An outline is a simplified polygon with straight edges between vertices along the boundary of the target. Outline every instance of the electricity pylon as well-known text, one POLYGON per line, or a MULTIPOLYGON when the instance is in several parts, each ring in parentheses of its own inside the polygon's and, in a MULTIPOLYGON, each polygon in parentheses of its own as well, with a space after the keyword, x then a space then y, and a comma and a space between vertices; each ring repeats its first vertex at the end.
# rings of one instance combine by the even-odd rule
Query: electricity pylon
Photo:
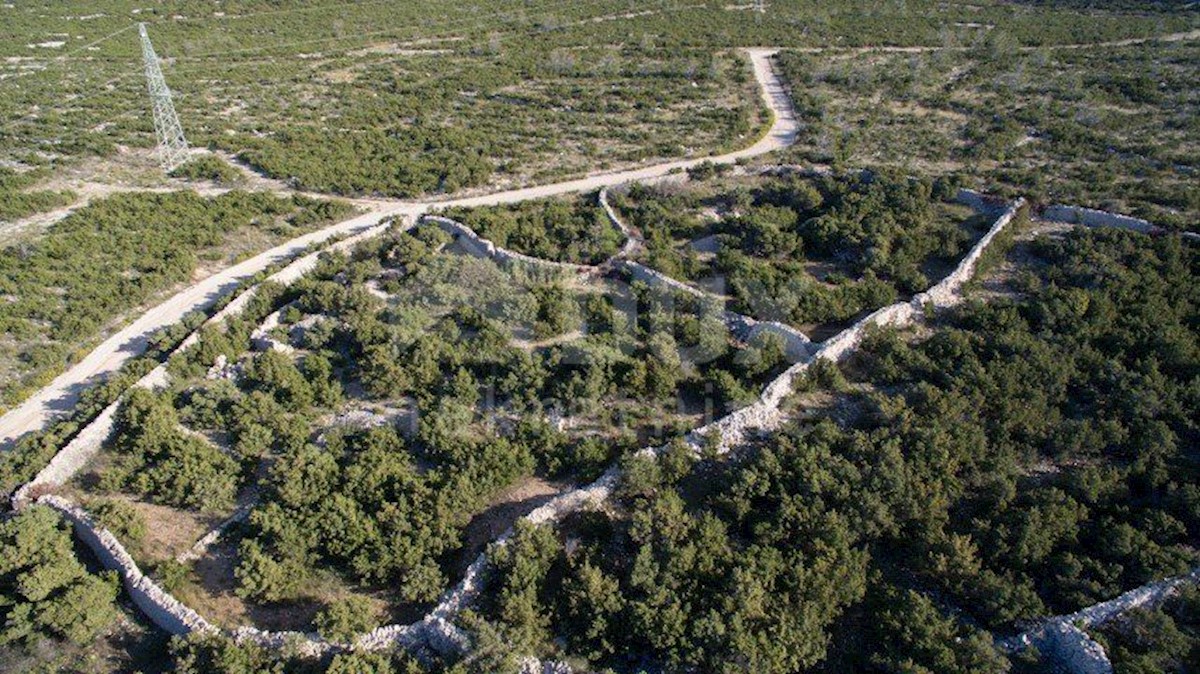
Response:
POLYGON ((140 23, 139 28, 149 93, 151 98, 160 164, 165 172, 169 173, 183 163, 186 158, 188 146, 172 102, 172 97, 161 70, 158 58, 149 39, 145 25, 140 23))
POLYGON ((753 11, 756 16, 756 22, 760 20, 762 15, 766 13, 766 0, 754 0, 753 5, 753 11))

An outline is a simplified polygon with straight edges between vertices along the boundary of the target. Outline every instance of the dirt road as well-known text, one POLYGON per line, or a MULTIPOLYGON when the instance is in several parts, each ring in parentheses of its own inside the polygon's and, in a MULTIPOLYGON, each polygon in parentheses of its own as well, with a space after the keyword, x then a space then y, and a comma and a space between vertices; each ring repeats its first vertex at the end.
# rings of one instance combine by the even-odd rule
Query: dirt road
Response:
POLYGON ((134 321, 107 339, 45 387, 0 418, 0 450, 7 450, 21 435, 43 428, 51 421, 72 409, 81 391, 112 373, 145 350, 149 336, 158 329, 177 323, 186 313, 206 309, 244 280, 280 261, 292 258, 309 246, 337 236, 360 232, 389 217, 416 217, 434 207, 493 205, 594 190, 631 181, 653 178, 697 165, 706 159, 715 163, 729 163, 789 146, 794 142, 798 128, 788 94, 770 64, 771 49, 747 49, 764 101, 775 116, 768 133, 749 147, 720 156, 674 161, 636 169, 597 174, 574 180, 465 198, 391 203, 354 218, 291 240, 202 280, 147 311, 134 321))

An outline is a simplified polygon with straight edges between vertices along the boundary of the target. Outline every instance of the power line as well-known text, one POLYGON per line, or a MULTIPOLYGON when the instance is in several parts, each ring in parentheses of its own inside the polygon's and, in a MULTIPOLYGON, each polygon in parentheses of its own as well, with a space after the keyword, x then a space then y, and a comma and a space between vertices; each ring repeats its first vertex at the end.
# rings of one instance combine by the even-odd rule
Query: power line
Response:
POLYGON ((172 101, 171 92, 164 79, 157 56, 147 33, 145 24, 138 24, 148 88, 151 101, 160 162, 165 173, 169 173, 180 165, 186 158, 188 146, 172 101))
MULTIPOLYGON (((207 58, 256 51, 263 51, 316 42, 331 42, 357 40, 396 32, 390 29, 381 31, 298 41, 224 52, 215 52, 185 57, 172 57, 172 61, 207 58)), ((619 5, 621 0, 589 0, 591 1, 566 3, 553 2, 522 10, 519 17, 527 21, 542 18, 541 10, 562 8, 573 9, 609 4, 619 5)), ((509 10, 495 13, 445 21, 425 28, 442 28, 476 22, 467 29, 484 28, 484 20, 497 16, 513 15, 509 10)), ((73 104, 88 100, 107 92, 106 88, 143 71, 131 70, 111 78, 92 93, 72 99, 73 104)), ((613 14, 578 18, 560 27, 565 28, 574 27, 599 19, 624 16, 624 14, 613 14)), ((543 30, 533 26, 522 26, 489 31, 500 35, 543 30)), ((196 64, 172 67, 170 72, 178 72, 209 67, 205 64, 196 64)), ((15 119, 0 127, 0 133, 32 120, 26 119, 15 119)), ((411 38, 434 40, 452 37, 446 33, 438 35, 420 34, 411 38)), ((663 13, 688 9, 695 9, 704 5, 690 5, 682 7, 665 8, 656 11, 663 13)), ((94 44, 109 39, 139 24, 133 24, 98 40, 94 44)), ((326 53, 340 53, 362 47, 356 46, 326 53)), ((263 13, 280 13, 301 10, 279 10, 263 13)), ((107 121, 114 121, 128 113, 123 114, 107 121)), ((244 65, 243 62, 230 65, 244 65)), ((263 57, 268 60, 275 57, 263 57)))
POLYGON ((137 24, 129 24, 121 29, 74 49, 57 56, 52 57, 43 68, 24 73, 18 73, 7 79, 12 80, 27 76, 40 74, 45 72, 55 65, 58 65, 72 61, 78 53, 92 48, 133 28, 137 24))

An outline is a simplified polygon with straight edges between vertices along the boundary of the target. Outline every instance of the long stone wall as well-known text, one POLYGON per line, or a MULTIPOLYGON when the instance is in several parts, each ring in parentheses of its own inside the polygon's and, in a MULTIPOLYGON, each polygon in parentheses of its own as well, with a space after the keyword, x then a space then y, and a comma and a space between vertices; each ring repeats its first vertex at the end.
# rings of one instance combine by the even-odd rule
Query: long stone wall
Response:
MULTIPOLYGON (((63 485, 77 474, 97 453, 114 431, 116 413, 124 398, 124 394, 107 407, 72 438, 31 481, 17 490, 12 497, 12 508, 18 509, 28 504, 32 496, 39 490, 63 485)), ((287 285, 293 282, 316 267, 322 253, 345 251, 366 240, 379 235, 392 226, 391 221, 385 221, 355 235, 336 242, 323 249, 298 258, 267 278, 271 282, 287 285)), ((181 353, 196 344, 203 329, 215 325, 241 313, 256 295, 260 285, 256 284, 241 293, 189 335, 169 355, 181 353)), ((170 381, 165 361, 138 380, 132 387, 155 389, 164 388, 170 381)))
MULTIPOLYGON (((775 321, 762 321, 731 311, 723 310, 720 316, 723 323, 735 337, 744 342, 751 342, 758 334, 765 333, 776 334, 783 338, 786 356, 794 362, 805 359, 811 355, 814 350, 811 340, 801 332, 791 326, 775 321)), ((653 286, 665 287, 705 300, 715 301, 723 305, 726 298, 706 292, 632 260, 623 259, 616 263, 622 272, 628 275, 632 280, 644 282, 653 286)))
MULTIPOLYGON (((1061 205, 1052 205, 1044 209, 1040 216, 1043 220, 1094 227, 1109 227, 1129 230, 1146 234, 1160 234, 1169 231, 1146 220, 1130 216, 1077 206, 1061 205)), ((1200 232, 1185 231, 1177 233, 1186 241, 1200 243, 1200 232)))
MULTIPOLYGON (((793 379, 816 358, 840 359, 857 345, 868 325, 898 324, 912 319, 926 302, 954 301, 961 285, 969 278, 981 253, 997 232, 1011 221, 1022 202, 1011 205, 944 283, 943 291, 919 300, 895 305, 876 311, 826 343, 810 358, 794 366, 765 388, 758 401, 690 434, 686 440, 697 450, 711 433, 720 433, 720 448, 723 452, 741 441, 748 432, 774 429, 781 419, 778 408, 790 390, 793 379)), ((213 626, 146 577, 112 535, 95 524, 81 509, 58 497, 44 496, 41 501, 61 511, 75 526, 77 533, 96 553, 106 567, 118 570, 138 605, 154 623, 173 634, 214 630, 213 626)), ((459 612, 474 601, 481 589, 487 565, 486 551, 471 564, 460 583, 446 593, 427 617, 413 624, 384 626, 359 638, 351 647, 370 650, 401 646, 409 648, 430 647, 441 652, 460 652, 470 647, 466 635, 452 622, 459 612)), ((568 514, 601 503, 611 496, 620 479, 619 467, 614 466, 590 485, 563 494, 529 513, 525 519, 536 524, 552 524, 568 514)), ((234 632, 233 637, 269 647, 290 647, 311 655, 319 655, 348 645, 332 644, 316 635, 291 632, 272 632, 244 627, 234 632)), ((301 275, 302 261, 308 269, 316 264, 316 253, 287 268, 292 281, 301 275)), ((71 470, 59 470, 38 484, 44 485, 69 478, 71 470)), ((104 422, 84 430, 95 436, 111 432, 111 414, 104 432, 104 422)), ((349 247, 376 232, 367 232, 340 243, 349 247)), ((485 249, 491 243, 476 236, 468 241, 485 249)), ((655 455, 664 448, 643 448, 642 455, 655 455)), ((512 531, 501 536, 493 545, 505 545, 512 531)), ((159 374, 146 375, 152 380, 162 381, 166 368, 159 374)), ((441 218, 453 230, 459 223, 441 218)), ((77 451, 70 457, 72 466, 80 457, 77 451)), ((81 467, 90 454, 73 468, 81 467)))
POLYGON ((639 233, 634 230, 621 220, 608 201, 609 188, 605 187, 599 190, 597 198, 599 204, 612 224, 626 237, 626 241, 613 259, 628 259, 642 244, 642 239, 639 233))
POLYGON ((56 496, 46 495, 38 499, 37 503, 54 509, 73 525, 77 537, 92 550, 104 567, 118 572, 131 599, 153 623, 171 634, 182 635, 194 632, 215 632, 216 628, 196 612, 180 602, 143 574, 138 566, 120 542, 106 529, 93 520, 87 513, 67 500, 56 496))

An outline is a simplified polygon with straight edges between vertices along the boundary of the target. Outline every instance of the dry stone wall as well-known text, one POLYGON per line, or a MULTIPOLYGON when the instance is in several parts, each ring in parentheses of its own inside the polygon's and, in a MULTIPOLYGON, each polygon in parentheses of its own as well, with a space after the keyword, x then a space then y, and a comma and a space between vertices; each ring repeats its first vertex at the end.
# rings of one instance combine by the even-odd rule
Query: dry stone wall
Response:
POLYGON ((46 495, 37 500, 38 504, 53 508, 72 524, 78 538, 93 551, 104 567, 118 572, 130 597, 137 606, 153 623, 171 634, 182 635, 194 632, 215 632, 216 628, 197 613, 180 602, 143 574, 136 563, 117 539, 109 531, 98 524, 82 509, 61 497, 46 495))
POLYGON ((1043 659, 1067 674, 1112 674, 1113 667, 1102 646, 1075 625, 1064 621, 1059 621, 1043 627, 1036 637, 1031 640, 1030 644, 1036 646, 1043 659))
MULTIPOLYGON (((810 356, 814 349, 811 340, 800 331, 788 325, 773 321, 762 321, 731 311, 723 310, 720 317, 722 321, 734 336, 745 342, 751 342, 758 334, 769 333, 778 335, 784 339, 785 353, 792 362, 803 360, 810 356)), ((713 301, 724 304, 725 298, 706 292, 639 263, 629 260, 622 260, 617 263, 622 271, 635 281, 640 281, 653 286, 666 287, 705 300, 713 301)))
POLYGON ((608 201, 609 188, 605 187, 598 192, 598 202, 612 224, 619 229, 626 238, 625 242, 622 247, 614 257, 614 259, 627 259, 642 245, 642 240, 639 234, 622 221, 608 201))
POLYGON ((594 273, 597 267, 541 259, 499 247, 490 240, 481 236, 464 224, 446 217, 434 215, 425 215, 421 217, 421 222, 431 222, 453 237, 458 244, 469 254, 476 257, 492 259, 498 263, 513 263, 542 268, 546 268, 574 273, 594 273))
MULTIPOLYGON (((983 249, 1011 221, 1022 202, 1016 202, 1003 213, 988 233, 947 279, 942 291, 921 299, 880 309, 829 341, 812 356, 792 367, 766 388, 758 401, 690 434, 687 440, 697 451, 708 436, 719 432, 720 450, 725 452, 752 432, 774 429, 782 419, 778 408, 790 390, 792 381, 816 358, 840 359, 860 342, 862 334, 870 325, 898 324, 912 320, 926 302, 956 301, 961 285, 968 280, 983 249)), ((50 495, 42 499, 58 509, 75 524, 79 536, 95 550, 106 567, 119 571, 139 607, 157 624, 172 633, 216 629, 143 575, 119 543, 108 532, 96 526, 83 511, 58 498, 50 495)), ((381 627, 359 638, 351 648, 373 650, 402 646, 412 649, 428 647, 444 653, 463 652, 470 646, 467 636, 451 621, 477 598, 487 569, 487 554, 483 553, 471 564, 460 583, 443 595, 435 609, 422 620, 412 624, 381 627)), ((611 496, 621 477, 616 465, 589 486, 564 493, 531 512, 525 519, 536 524, 553 524, 569 513, 600 504, 611 496)), ((272 632, 244 627, 234 632, 234 638, 274 648, 288 647, 309 655, 319 655, 348 645, 329 643, 317 635, 292 632, 272 632)), ((468 236, 468 243, 487 251, 490 241, 468 236)), ((656 455, 662 448, 643 448, 642 455, 656 455)), ((501 536, 493 545, 505 545, 512 531, 501 536)), ((440 219, 453 230, 460 224, 450 220, 440 219)))
POLYGON ((247 519, 258 501, 258 493, 255 489, 244 500, 231 515, 198 540, 192 547, 176 556, 176 561, 180 563, 188 563, 198 559, 204 555, 212 545, 216 543, 230 527, 247 519))
POLYGON ((1109 227, 1129 230, 1142 233, 1153 233, 1161 230, 1147 220, 1098 210, 1061 204, 1046 207, 1041 214, 1042 219, 1057 222, 1083 225, 1089 227, 1109 227))
MULTIPOLYGON (((60 486, 72 478, 97 454, 114 430, 116 413, 124 397, 122 396, 108 406, 69 441, 30 482, 13 493, 12 504, 15 510, 28 504, 31 495, 41 488, 60 486)), ((304 255, 268 277, 267 281, 287 285, 314 269, 324 252, 346 251, 365 240, 378 236, 392 226, 392 221, 384 221, 357 234, 334 243, 322 250, 304 255)), ((170 355, 181 353, 195 344, 204 328, 215 325, 245 310, 261 286, 255 285, 245 290, 185 338, 170 355)), ((165 387, 169 382, 169 375, 164 362, 156 367, 136 382, 133 387, 155 389, 165 387)))
POLYGON ((1110 674, 1113 670, 1102 646, 1080 628, 1094 628, 1132 609, 1157 606, 1185 585, 1200 583, 1200 566, 1185 575, 1151 583, 1125 593, 1111 600, 1093 605, 1072 614, 1051 618, 1023 633, 998 642, 998 646, 1007 653, 1019 652, 1033 645, 1051 663, 1072 674, 1110 674))

